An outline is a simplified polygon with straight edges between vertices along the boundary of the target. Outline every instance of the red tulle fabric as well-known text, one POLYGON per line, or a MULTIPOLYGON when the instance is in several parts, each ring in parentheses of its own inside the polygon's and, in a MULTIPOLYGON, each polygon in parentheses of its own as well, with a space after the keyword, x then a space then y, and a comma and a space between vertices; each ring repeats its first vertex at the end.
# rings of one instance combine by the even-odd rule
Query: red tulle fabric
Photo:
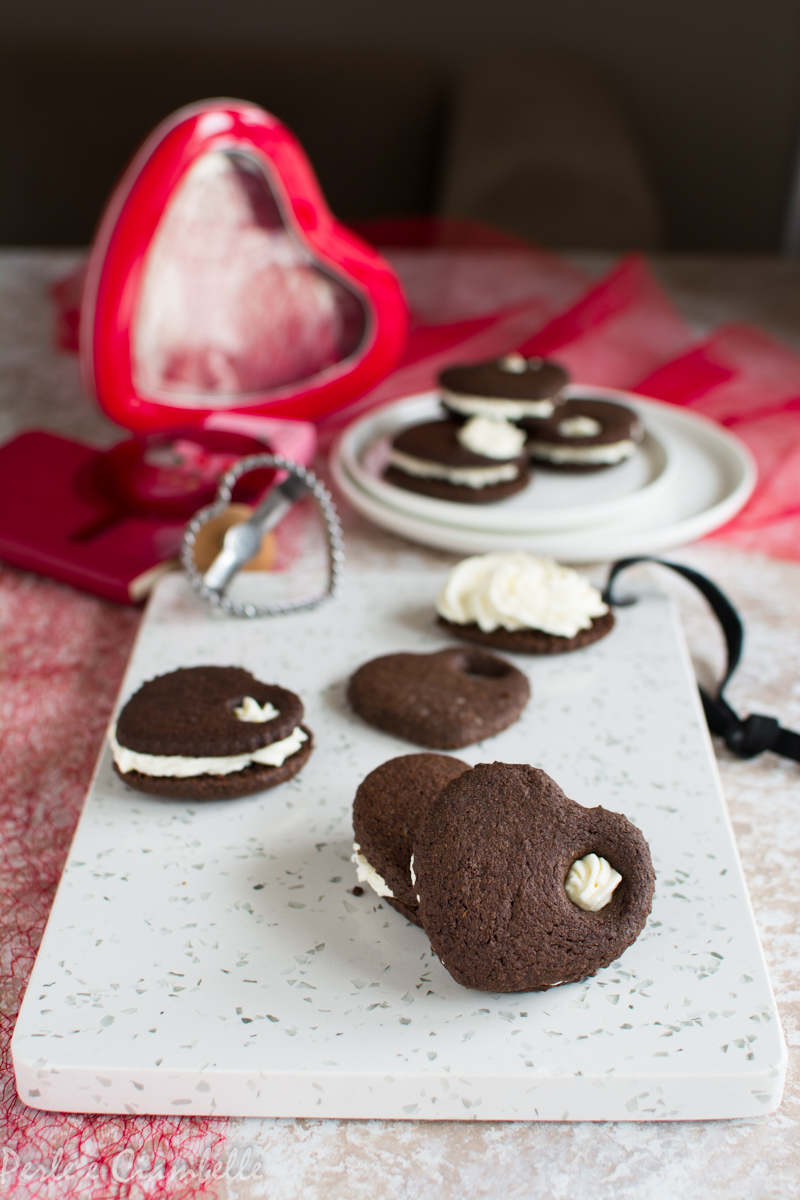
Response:
POLYGON ((737 517, 711 536, 750 550, 782 558, 800 560, 800 357, 755 328, 737 324, 722 328, 710 339, 641 380, 636 391, 691 408, 727 426, 748 445, 758 464, 759 480, 751 500, 737 517))
POLYGON ((557 316, 520 346, 521 353, 556 359, 565 366, 574 380, 597 385, 628 388, 646 372, 686 349, 690 339, 689 330, 659 286, 642 258, 634 256, 625 259, 597 285, 587 291, 573 307, 557 316))

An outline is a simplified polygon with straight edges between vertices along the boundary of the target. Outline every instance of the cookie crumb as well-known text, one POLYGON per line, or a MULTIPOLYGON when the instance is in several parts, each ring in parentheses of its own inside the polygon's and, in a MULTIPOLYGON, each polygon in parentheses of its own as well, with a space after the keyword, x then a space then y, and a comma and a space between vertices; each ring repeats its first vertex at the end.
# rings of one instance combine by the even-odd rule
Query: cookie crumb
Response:
POLYGON ((364 894, 364 890, 361 886, 357 885, 351 889, 351 894, 355 896, 361 896, 364 894))

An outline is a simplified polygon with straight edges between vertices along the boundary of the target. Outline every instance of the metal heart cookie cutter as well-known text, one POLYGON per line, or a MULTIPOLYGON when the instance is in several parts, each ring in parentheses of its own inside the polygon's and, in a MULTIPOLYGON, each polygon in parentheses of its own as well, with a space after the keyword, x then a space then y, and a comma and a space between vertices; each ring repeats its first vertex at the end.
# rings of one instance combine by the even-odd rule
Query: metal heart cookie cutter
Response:
POLYGON ((345 557, 341 527, 333 500, 327 489, 310 470, 280 455, 262 453, 249 456, 238 461, 221 477, 214 502, 197 512, 186 528, 181 551, 182 565, 193 587, 204 600, 232 615, 250 618, 274 616, 313 609, 337 593, 345 557), (309 495, 314 497, 326 527, 328 558, 327 584, 324 591, 307 599, 271 605, 236 602, 226 594, 228 586, 242 567, 254 558, 260 549, 264 536, 278 525, 295 502, 309 495), (251 471, 273 467, 279 473, 277 482, 247 520, 228 528, 221 549, 205 572, 201 572, 195 560, 195 547, 198 534, 210 521, 224 513, 231 501, 233 489, 240 478, 251 471))

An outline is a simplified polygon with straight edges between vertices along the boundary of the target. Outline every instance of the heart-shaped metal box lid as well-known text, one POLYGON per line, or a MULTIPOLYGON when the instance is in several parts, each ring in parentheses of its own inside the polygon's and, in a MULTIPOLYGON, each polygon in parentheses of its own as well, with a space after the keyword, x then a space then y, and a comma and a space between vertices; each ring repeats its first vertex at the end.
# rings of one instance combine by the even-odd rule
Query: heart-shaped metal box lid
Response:
POLYGON ((112 419, 129 428, 145 432, 203 422, 210 413, 235 412, 314 420, 349 404, 390 371, 403 353, 409 318, 401 287, 388 263, 331 215, 306 155, 294 135, 276 118, 253 104, 225 99, 202 102, 179 110, 156 128, 131 162, 109 200, 91 250, 81 314, 81 360, 84 383, 112 419))

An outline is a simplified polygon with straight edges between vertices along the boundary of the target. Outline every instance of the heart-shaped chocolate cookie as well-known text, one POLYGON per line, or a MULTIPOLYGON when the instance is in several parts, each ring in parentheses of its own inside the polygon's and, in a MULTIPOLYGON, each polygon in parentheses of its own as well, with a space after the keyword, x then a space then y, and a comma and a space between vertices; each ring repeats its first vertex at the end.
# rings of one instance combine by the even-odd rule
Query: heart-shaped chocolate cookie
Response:
POLYGON ((468 764, 451 756, 425 752, 396 757, 382 764, 367 775, 358 788, 353 805, 354 851, 353 860, 358 870, 358 880, 366 883, 404 916, 419 926, 418 906, 410 869, 414 842, 419 824, 430 806, 448 782, 470 769, 468 764))
POLYGON ((633 410, 624 405, 594 398, 574 397, 565 402, 547 421, 524 421, 520 423, 528 434, 527 448, 532 458, 552 469, 576 473, 591 472, 609 468, 630 458, 644 439, 645 431, 641 419, 633 410))
POLYGON ((121 712, 110 738, 115 770, 126 783, 140 791, 170 797, 200 799, 226 799, 267 789, 293 777, 307 761, 313 745, 311 733, 302 725, 303 706, 297 694, 279 686, 261 683, 245 670, 235 667, 200 666, 180 669, 146 682, 130 699, 121 712))
POLYGON ((494 503, 522 490, 528 483, 529 473, 524 434, 507 423, 484 420, 483 427, 469 423, 462 425, 452 420, 437 420, 414 425, 402 430, 393 440, 384 479, 395 486, 435 498, 458 503, 481 504, 494 503))
POLYGON ((440 961, 459 983, 471 988, 496 992, 544 990, 559 984, 581 980, 612 963, 640 935, 650 911, 655 877, 647 844, 641 832, 621 814, 577 804, 543 771, 525 765, 481 764, 448 783, 422 820, 414 846, 414 866, 421 922, 440 961), (566 885, 572 866, 592 855, 604 863, 612 879, 611 899, 596 911, 588 911, 570 898, 566 885), (615 873, 622 877, 614 888, 615 873))
POLYGON ((451 648, 428 654, 396 653, 371 660, 359 668, 351 678, 347 695, 352 708, 368 723, 413 743, 438 749, 453 749, 465 746, 497 733, 517 720, 530 697, 530 686, 525 675, 505 660, 481 650, 451 648))

